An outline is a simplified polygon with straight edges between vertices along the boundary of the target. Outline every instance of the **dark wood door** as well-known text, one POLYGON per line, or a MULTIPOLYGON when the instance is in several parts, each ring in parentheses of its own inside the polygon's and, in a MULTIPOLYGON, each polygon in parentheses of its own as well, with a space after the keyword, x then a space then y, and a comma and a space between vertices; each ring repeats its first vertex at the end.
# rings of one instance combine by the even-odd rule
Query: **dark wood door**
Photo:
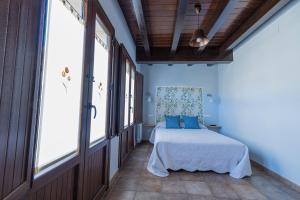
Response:
POLYGON ((89 87, 88 100, 87 104, 88 108, 86 131, 88 136, 86 140, 84 162, 83 199, 88 200, 97 199, 101 197, 108 186, 109 178, 109 161, 110 135, 112 123, 111 122, 112 111, 111 106, 112 106, 111 101, 113 88, 111 86, 112 69, 113 47, 112 43, 114 35, 114 30, 104 12, 100 6, 99 2, 95 0, 89 8, 92 14, 88 16, 89 36, 87 41, 90 46, 90 50, 91 54, 87 55, 88 65, 90 68, 88 82, 89 87))

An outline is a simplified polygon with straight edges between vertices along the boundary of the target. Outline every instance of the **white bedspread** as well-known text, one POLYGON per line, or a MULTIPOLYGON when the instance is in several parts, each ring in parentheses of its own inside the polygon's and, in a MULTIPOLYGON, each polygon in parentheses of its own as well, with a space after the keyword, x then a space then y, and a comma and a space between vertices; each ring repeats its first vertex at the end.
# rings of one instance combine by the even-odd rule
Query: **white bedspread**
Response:
POLYGON ((156 127, 151 136, 150 141, 154 141, 154 147, 147 168, 152 174, 162 177, 168 176, 168 172, 167 169, 177 170, 182 169, 193 172, 197 170, 202 171, 207 171, 211 170, 220 173, 224 173, 229 172, 231 177, 238 178, 242 178, 246 176, 250 176, 252 173, 247 146, 235 140, 207 129, 168 129, 161 127, 156 127))

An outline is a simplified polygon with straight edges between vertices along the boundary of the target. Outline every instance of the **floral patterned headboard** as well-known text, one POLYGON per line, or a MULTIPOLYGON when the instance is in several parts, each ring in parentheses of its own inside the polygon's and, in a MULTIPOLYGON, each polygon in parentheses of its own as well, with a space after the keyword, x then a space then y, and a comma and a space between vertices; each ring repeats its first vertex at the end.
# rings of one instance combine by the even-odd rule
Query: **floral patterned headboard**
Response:
POLYGON ((156 98, 156 123, 164 120, 165 115, 181 115, 198 116, 199 122, 203 123, 203 117, 202 94, 202 88, 186 87, 157 87, 156 98))

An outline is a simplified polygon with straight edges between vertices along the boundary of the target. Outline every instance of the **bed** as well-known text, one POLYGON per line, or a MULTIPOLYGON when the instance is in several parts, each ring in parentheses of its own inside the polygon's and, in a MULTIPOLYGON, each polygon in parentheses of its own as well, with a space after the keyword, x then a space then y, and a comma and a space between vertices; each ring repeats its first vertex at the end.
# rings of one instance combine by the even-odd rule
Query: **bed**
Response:
POLYGON ((156 126, 152 132, 150 142, 155 144, 149 160, 147 168, 152 174, 162 177, 168 176, 168 169, 177 170, 181 169, 192 172, 197 170, 202 171, 214 171, 218 173, 225 173, 229 172, 230 176, 237 178, 241 178, 252 175, 251 168, 247 146, 235 140, 215 132, 208 130, 203 124, 202 88, 188 87, 166 87, 157 87, 155 100, 156 104, 155 111, 155 116, 156 126), (166 115, 197 116, 199 121, 200 129, 166 129, 164 121, 166 115))
POLYGON ((209 171, 211 170, 218 173, 225 173, 229 172, 229 175, 235 178, 241 178, 252 175, 251 168, 247 146, 235 140, 215 132, 209 130, 203 127, 200 129, 167 129, 159 123, 152 132, 150 139, 150 142, 154 143, 154 147, 147 166, 148 171, 157 176, 164 177, 169 175, 168 169, 174 170, 178 170, 182 169, 190 172, 197 171, 209 171))

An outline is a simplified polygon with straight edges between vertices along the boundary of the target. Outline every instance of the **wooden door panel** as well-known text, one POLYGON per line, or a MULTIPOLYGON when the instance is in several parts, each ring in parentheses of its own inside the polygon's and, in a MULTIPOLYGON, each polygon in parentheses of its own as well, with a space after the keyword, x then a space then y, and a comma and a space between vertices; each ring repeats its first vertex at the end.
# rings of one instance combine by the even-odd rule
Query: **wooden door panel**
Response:
POLYGON ((104 190, 107 188, 108 184, 108 180, 107 171, 109 166, 108 165, 108 141, 105 141, 105 145, 99 145, 102 147, 93 147, 96 149, 91 149, 88 156, 87 157, 85 171, 86 171, 85 175, 84 190, 84 199, 89 200, 91 200, 97 197, 102 195, 104 190))
POLYGON ((23 199, 24 200, 70 200, 74 199, 75 196, 76 198, 76 186, 76 176, 75 176, 77 172, 76 168, 72 168, 44 186, 36 190, 36 191, 32 190, 28 196, 23 199))
POLYGON ((120 150, 119 154, 120 156, 119 161, 119 165, 122 166, 122 165, 126 160, 126 159, 130 153, 134 148, 134 127, 132 126, 128 127, 120 134, 120 144, 119 142, 120 148, 119 146, 120 150))
POLYGON ((124 162, 127 156, 128 152, 128 129, 126 129, 121 133, 120 140, 120 144, 121 148, 120 146, 121 151, 120 154, 120 158, 121 164, 124 162))
POLYGON ((132 125, 129 129, 128 134, 128 153, 130 153, 134 148, 134 128, 132 125))

